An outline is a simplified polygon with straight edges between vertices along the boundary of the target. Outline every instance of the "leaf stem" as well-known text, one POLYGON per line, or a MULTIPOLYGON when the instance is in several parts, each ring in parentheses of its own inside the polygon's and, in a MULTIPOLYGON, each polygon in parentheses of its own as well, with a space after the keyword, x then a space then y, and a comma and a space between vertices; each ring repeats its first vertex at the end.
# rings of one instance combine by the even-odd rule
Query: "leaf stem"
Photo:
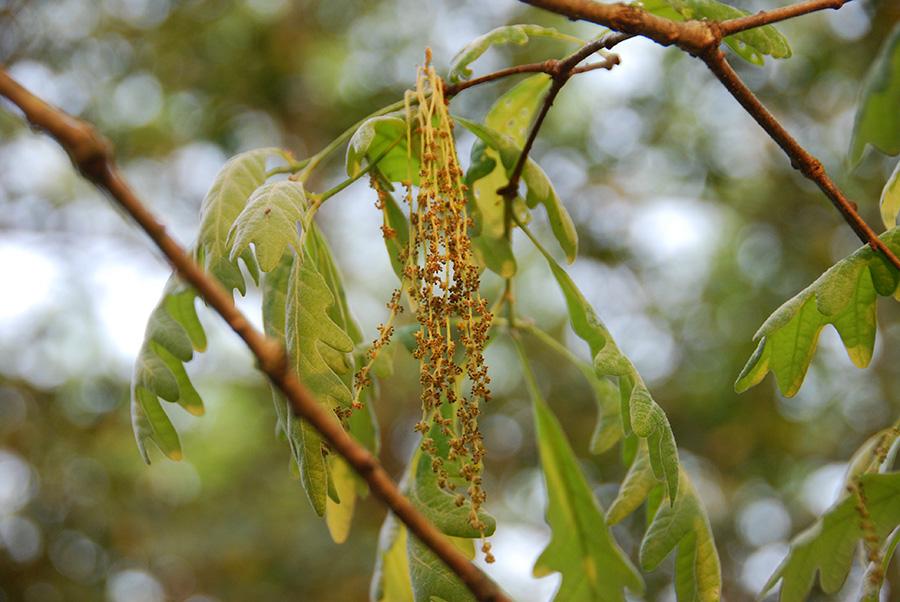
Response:
POLYGON ((307 158, 300 161, 290 162, 286 165, 273 168, 266 173, 266 178, 268 178, 280 174, 292 174, 302 169, 310 162, 311 158, 307 158))
POLYGON ((298 176, 298 181, 305 182, 313 170, 325 159, 332 153, 343 145, 356 131, 363 123, 369 119, 380 116, 402 109, 404 106, 404 101, 398 101, 382 108, 368 115, 355 123, 334 139, 325 147, 307 160, 308 164, 298 176))

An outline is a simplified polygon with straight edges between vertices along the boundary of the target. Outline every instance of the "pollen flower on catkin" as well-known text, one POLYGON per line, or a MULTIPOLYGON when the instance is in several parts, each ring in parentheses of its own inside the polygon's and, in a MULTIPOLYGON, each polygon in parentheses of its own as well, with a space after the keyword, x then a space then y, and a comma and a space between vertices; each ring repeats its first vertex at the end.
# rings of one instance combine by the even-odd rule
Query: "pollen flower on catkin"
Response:
MULTIPOLYGON (((406 187, 411 229, 410 248, 406 270, 407 288, 419 327, 414 355, 420 363, 422 419, 415 428, 423 434, 423 450, 430 455, 439 486, 454 493, 458 506, 468 499, 470 508, 470 524, 483 532, 485 526, 478 516, 485 499, 481 474, 485 450, 478 424, 481 404, 490 399, 489 378, 483 355, 492 318, 487 301, 479 295, 480 271, 474 260, 468 233, 472 223, 467 211, 466 190, 454 143, 453 128, 444 97, 442 83, 427 60, 420 70, 414 95, 416 103, 407 102, 408 142, 417 142, 420 159, 419 186, 414 195, 411 184, 406 187), (465 492, 457 491, 429 433, 436 428, 449 442, 448 461, 455 462, 460 476, 465 483, 465 492)), ((486 543, 486 558, 493 560, 486 543)))

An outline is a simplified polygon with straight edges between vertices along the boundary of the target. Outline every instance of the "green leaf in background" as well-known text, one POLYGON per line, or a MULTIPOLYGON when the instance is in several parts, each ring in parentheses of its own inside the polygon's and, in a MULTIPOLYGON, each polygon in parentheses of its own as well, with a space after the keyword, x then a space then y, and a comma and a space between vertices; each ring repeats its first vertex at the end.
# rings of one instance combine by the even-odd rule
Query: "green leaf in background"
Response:
POLYGON ((607 514, 608 524, 616 524, 632 513, 646 501, 650 507, 650 523, 641 544, 640 557, 642 568, 647 571, 653 571, 677 546, 675 585, 678 602, 718 602, 721 598, 721 571, 710 525, 703 506, 686 473, 680 469, 679 495, 672 505, 660 505, 657 510, 651 502, 652 492, 658 485, 653 473, 649 451, 646 443, 641 443, 617 496, 607 514))
MULTIPOLYGON (((344 330, 334 322, 327 312, 336 302, 326 282, 313 262, 294 260, 289 279, 285 306, 286 316, 286 345, 293 367, 301 381, 309 388, 316 398, 330 407, 349 406, 352 401, 352 393, 342 377, 345 373, 352 373, 353 366, 346 361, 346 356, 353 351, 353 342, 344 330)), ((313 506, 320 516, 325 514, 328 475, 320 436, 301 419, 298 431, 289 430, 289 438, 299 438, 294 450, 298 457, 302 481, 313 506)), ((289 422, 295 419, 288 413, 289 422)))
MULTIPOLYGON (((269 157, 283 154, 278 148, 263 148, 242 153, 230 159, 222 168, 202 203, 200 211, 200 226, 197 247, 197 256, 204 268, 215 276, 230 290, 237 288, 242 295, 246 293, 246 286, 237 262, 231 258, 228 236, 233 224, 245 207, 252 193, 266 181, 266 162, 269 157)), ((240 256, 251 271, 255 266, 248 252, 240 256)))
POLYGON ((235 220, 228 234, 228 243, 230 247, 229 259, 233 262, 253 243, 257 260, 261 269, 266 272, 273 270, 278 264, 288 247, 299 250, 300 237, 297 224, 302 220, 306 204, 306 199, 302 184, 288 180, 284 180, 263 185, 255 190, 244 208, 235 220))
POLYGON ((146 463, 151 462, 144 442, 151 439, 168 458, 179 460, 182 454, 178 436, 169 418, 159 402, 159 398, 178 404, 192 414, 201 415, 204 411, 202 400, 190 381, 183 364, 192 358, 194 350, 201 351, 205 349, 206 337, 196 313, 194 291, 172 276, 167 283, 161 300, 149 318, 145 333, 145 340, 140 350, 133 369, 131 399, 132 424, 139 450, 146 463))
POLYGON ((546 520, 552 531, 551 541, 536 562, 533 573, 538 578, 554 572, 562 573, 562 583, 554 599, 562 601, 574 600, 623 601, 625 588, 635 593, 643 593, 644 585, 640 575, 613 539, 598 502, 581 471, 576 457, 559 422, 543 399, 523 348, 517 343, 526 383, 532 399, 538 449, 548 497, 546 520))
MULTIPOLYGON (((526 202, 530 208, 542 203, 546 210, 551 227, 557 241, 565 253, 568 263, 573 262, 577 253, 578 241, 574 223, 555 191, 551 183, 539 165, 529 157, 523 170, 522 178, 528 189, 526 202)), ((521 146, 516 144, 512 138, 489 127, 461 117, 454 117, 455 120, 475 134, 484 144, 498 153, 508 178, 515 166, 521 151, 521 146)))
MULTIPOLYGON (((782 580, 780 602, 801 602, 806 599, 813 585, 817 571, 822 590, 827 594, 835 594, 841 589, 851 569, 856 551, 864 535, 859 514, 856 508, 857 500, 855 495, 847 494, 827 511, 814 525, 796 537, 792 542, 789 554, 769 580, 763 591, 763 596, 782 580)), ((864 474, 859 479, 859 485, 865 495, 866 505, 875 533, 880 542, 900 523, 900 473, 893 472, 880 474, 864 474)))
MULTIPOLYGON (((872 356, 876 333, 876 295, 893 295, 897 292, 898 272, 868 246, 864 246, 837 263, 805 289, 784 304, 769 317, 753 338, 760 343, 742 371, 735 385, 735 390, 740 393, 760 382, 770 370, 774 373, 781 392, 788 397, 794 396, 801 386, 815 350, 820 332, 828 324, 832 324, 839 333, 851 360, 860 368, 867 366, 872 356)), ((900 229, 894 228, 879 237, 895 253, 900 251, 900 229)))
MULTIPOLYGON (((742 58, 755 65, 763 65, 765 55, 775 58, 789 58, 792 54, 790 46, 782 34, 774 26, 768 25, 741 32, 725 38, 724 42, 742 58)), ((715 0, 646 0, 642 4, 646 10, 660 16, 676 20, 686 20, 695 19, 699 20, 722 21, 747 16, 746 12, 715 0)))
POLYGON ((469 43, 455 55, 451 61, 449 73, 449 79, 452 84, 470 78, 472 74, 469 65, 474 62, 492 46, 509 44, 524 45, 528 42, 530 38, 541 37, 556 39, 580 45, 586 43, 579 38, 562 33, 555 29, 531 24, 517 24, 499 27, 476 38, 469 43))
POLYGON ((900 25, 897 25, 891 35, 885 42, 869 70, 860 100, 851 141, 849 158, 851 165, 859 164, 868 143, 887 155, 900 155, 900 113, 897 109, 900 104, 900 25))
POLYGON ((900 211, 900 163, 899 161, 883 190, 880 201, 880 211, 883 222, 886 228, 890 229, 897 226, 897 218, 900 211))
POLYGON ((363 162, 378 161, 378 169, 389 181, 396 182, 411 181, 414 186, 419 184, 419 162, 417 156, 417 146, 413 140, 412 161, 408 161, 407 124, 405 119, 392 115, 386 115, 368 119, 356 130, 348 144, 345 164, 348 177, 355 177, 365 168, 363 162))
POLYGON ((679 476, 677 448, 668 420, 662 408, 655 403, 641 377, 632 363, 619 349, 606 328, 570 277, 526 227, 521 228, 544 257, 565 299, 573 332, 589 345, 596 373, 599 377, 610 376, 619 380, 621 422, 626 435, 633 432, 647 441, 652 467, 657 477, 665 481, 670 502, 676 499, 679 483, 679 476))

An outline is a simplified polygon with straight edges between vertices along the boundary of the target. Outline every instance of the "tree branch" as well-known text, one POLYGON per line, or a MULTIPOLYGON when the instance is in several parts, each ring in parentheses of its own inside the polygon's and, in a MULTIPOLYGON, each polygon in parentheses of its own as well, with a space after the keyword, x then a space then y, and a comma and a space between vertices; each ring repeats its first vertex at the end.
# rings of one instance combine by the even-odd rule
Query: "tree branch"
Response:
MULTIPOLYGON (((543 61, 543 62, 520 65, 502 69, 482 76, 452 84, 444 86, 444 96, 448 99, 469 88, 501 79, 510 76, 527 73, 545 73, 552 76, 558 68, 559 61, 553 60, 543 61)), ((618 57, 614 55, 605 57, 601 60, 586 66, 572 70, 573 74, 586 72, 598 69, 611 69, 620 62, 618 57)), ((619 41, 632 37, 623 35, 619 41)))
POLYGON ((744 83, 728 63, 719 47, 723 36, 821 10, 839 8, 851 0, 807 0, 783 8, 720 22, 704 21, 691 21, 677 22, 659 18, 639 8, 621 4, 601 4, 588 0, 520 0, 526 3, 575 19, 582 19, 619 31, 648 38, 664 45, 674 45, 702 60, 732 95, 782 149, 796 169, 820 188, 861 240, 883 255, 895 267, 900 270, 900 260, 878 237, 859 214, 856 205, 846 197, 829 176, 820 161, 803 148, 788 132, 744 83))
POLYGON ((719 23, 719 30, 724 37, 750 29, 779 22, 818 11, 828 9, 836 10, 852 0, 809 0, 784 7, 729 20, 719 23))
POLYGON ((255 330, 235 306, 232 297, 214 278, 207 274, 175 240, 168 235, 165 228, 140 201, 122 177, 115 164, 110 144, 89 124, 69 116, 30 93, 0 68, 0 94, 20 108, 32 126, 48 133, 62 145, 81 174, 106 193, 134 219, 153 241, 181 277, 190 284, 207 303, 214 308, 241 338, 256 357, 260 368, 289 401, 295 414, 308 421, 368 484, 373 494, 384 502, 404 524, 452 570, 480 601, 508 602, 508 597, 479 569, 474 565, 406 498, 375 456, 351 437, 329 411, 315 399, 290 368, 284 347, 255 330))
MULTIPOLYGON (((579 70, 577 64, 601 49, 610 49, 619 43, 633 36, 629 34, 611 32, 586 45, 562 61, 550 60, 542 63, 546 68, 545 72, 553 78, 552 84, 545 97, 539 113, 532 126, 525 144, 510 175, 508 183, 496 192, 505 199, 505 232, 507 236, 511 230, 512 216, 511 204, 518 192, 519 183, 528 157, 541 127, 555 99, 563 87, 574 74, 592 69, 599 68, 599 62, 579 70)), ((610 69, 619 63, 619 58, 616 54, 606 58, 604 68, 610 69)))
POLYGON ((849 200, 828 175, 822 163, 799 144, 744 83, 727 61, 722 51, 717 48, 702 57, 710 70, 747 112, 781 148, 790 160, 793 167, 818 186, 862 241, 884 255, 895 268, 900 269, 900 259, 879 239, 877 234, 858 213, 856 204, 849 200))

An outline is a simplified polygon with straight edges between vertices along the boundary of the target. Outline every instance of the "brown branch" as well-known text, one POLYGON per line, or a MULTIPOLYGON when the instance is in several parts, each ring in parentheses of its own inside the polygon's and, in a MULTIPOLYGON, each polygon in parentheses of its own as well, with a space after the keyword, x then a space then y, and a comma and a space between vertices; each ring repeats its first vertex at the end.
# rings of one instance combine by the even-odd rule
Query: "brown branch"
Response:
POLYGON ((877 234, 864 220, 857 211, 856 204, 849 200, 828 175, 824 167, 820 161, 799 144, 745 84, 727 61, 722 51, 717 48, 702 57, 710 70, 751 116, 781 148, 790 160, 793 167, 818 186, 862 241, 883 254, 896 268, 900 269, 900 259, 879 239, 877 234))
POLYGON ((214 278, 207 274, 175 240, 168 235, 165 228, 140 201, 122 177, 115 164, 110 145, 92 126, 68 115, 33 95, 0 69, 0 93, 21 109, 32 126, 48 133, 61 144, 80 173, 106 193, 135 220, 150 237, 179 275, 193 287, 208 305, 212 306, 241 338, 256 357, 261 369, 290 402, 293 412, 309 422, 367 483, 375 496, 382 500, 401 521, 457 575, 480 601, 507 602, 508 598, 485 574, 468 560, 404 495, 374 455, 353 439, 327 409, 317 401, 289 367, 288 359, 283 346, 255 330, 235 306, 231 296, 214 278))
MULTIPOLYGON (((559 60, 550 60, 541 62, 519 65, 502 69, 471 79, 444 86, 444 96, 448 99, 469 88, 518 74, 531 73, 543 73, 553 76, 559 69, 559 60)), ((620 62, 617 56, 613 55, 604 58, 596 63, 572 70, 572 74, 584 73, 599 69, 610 69, 620 62)), ((619 41, 633 37, 622 35, 619 41)))
POLYGON ((659 18, 637 7, 619 4, 601 4, 588 0, 520 0, 526 3, 575 19, 582 19, 620 31, 649 38, 663 45, 674 45, 704 61, 712 72, 751 116, 783 150, 795 168, 820 188, 861 240, 882 254, 891 264, 900 270, 900 260, 878 237, 859 214, 856 205, 847 198, 828 175, 822 164, 796 141, 744 83, 728 63, 719 47, 725 33, 735 33, 770 23, 830 8, 838 8, 852 0, 807 0, 784 8, 721 22, 691 21, 678 22, 662 19, 666 24, 659 24, 659 18))
POLYGON ((732 35, 750 29, 779 22, 818 11, 828 9, 836 10, 852 0, 809 0, 776 9, 761 12, 743 17, 736 18, 719 23, 719 29, 723 36, 732 35))

